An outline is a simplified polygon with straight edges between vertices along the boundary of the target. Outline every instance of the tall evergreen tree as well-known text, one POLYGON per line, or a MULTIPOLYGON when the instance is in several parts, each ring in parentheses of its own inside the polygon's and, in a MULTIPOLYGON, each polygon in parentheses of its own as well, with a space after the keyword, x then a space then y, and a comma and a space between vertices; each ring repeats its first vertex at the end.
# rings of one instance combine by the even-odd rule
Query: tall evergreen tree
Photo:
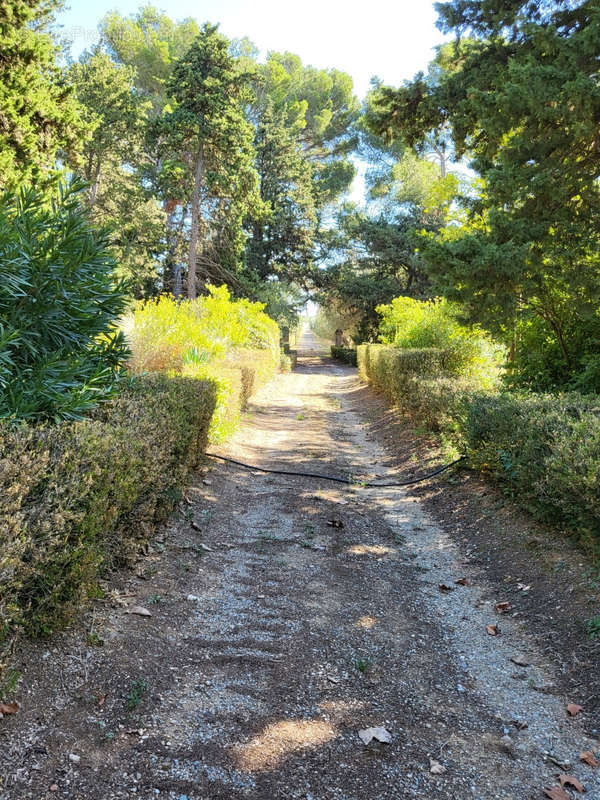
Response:
MULTIPOLYGON (((174 104, 155 122, 154 129, 159 149, 169 162, 169 168, 180 171, 187 185, 190 208, 190 228, 187 288, 188 297, 195 298, 197 291, 196 276, 199 248, 206 254, 206 246, 209 242, 217 252, 225 248, 240 256, 243 245, 241 224, 251 204, 259 204, 256 172, 253 165, 253 129, 245 117, 245 105, 251 98, 248 76, 238 69, 234 58, 229 54, 229 41, 217 31, 217 27, 206 23, 184 56, 175 64, 167 89, 174 104)), ((222 267, 217 259, 210 259, 216 268, 222 267)))
POLYGON ((117 64, 105 53, 97 49, 86 53, 69 69, 69 77, 81 108, 81 114, 89 133, 83 145, 83 158, 73 166, 89 184, 88 199, 93 221, 111 230, 111 241, 120 273, 128 278, 135 294, 139 297, 156 294, 161 287, 159 271, 165 236, 165 216, 156 199, 143 185, 147 167, 147 155, 144 148, 147 120, 153 106, 135 90, 135 72, 133 68, 117 64))
POLYGON ((275 276, 291 282, 303 283, 311 270, 314 254, 314 240, 316 221, 311 165, 304 157, 301 145, 287 125, 285 111, 275 110, 269 98, 257 124, 255 139, 256 167, 259 177, 260 193, 265 209, 263 213, 250 219, 250 236, 247 246, 247 267, 262 281, 275 276))
POLYGON ((33 179, 37 181, 55 171, 57 154, 62 150, 75 153, 82 130, 78 118, 78 110, 62 72, 56 64, 57 47, 48 30, 51 13, 58 4, 52 0, 4 0, 0 5, 0 190, 10 189, 33 179))

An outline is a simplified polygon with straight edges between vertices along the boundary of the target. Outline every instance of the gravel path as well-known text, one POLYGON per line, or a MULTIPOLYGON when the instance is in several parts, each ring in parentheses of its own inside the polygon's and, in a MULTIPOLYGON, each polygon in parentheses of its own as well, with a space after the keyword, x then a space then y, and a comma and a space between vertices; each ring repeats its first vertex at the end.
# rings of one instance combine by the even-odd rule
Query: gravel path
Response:
MULTIPOLYGON (((17 656, 24 664, 18 716, 0 720, 0 800, 62 797, 87 800, 134 797, 177 800, 302 798, 306 800, 351 800, 399 798, 522 800, 544 797, 544 787, 558 786, 561 772, 576 777, 586 786, 588 798, 600 798, 600 771, 579 761, 582 751, 598 751, 598 741, 585 736, 586 711, 570 718, 566 705, 579 699, 558 695, 551 667, 510 612, 489 600, 490 587, 461 560, 461 554, 415 498, 400 489, 370 490, 321 481, 262 474, 219 462, 208 474, 198 475, 180 511, 134 573, 117 575, 107 589, 107 600, 87 615, 81 627, 42 644, 30 644, 17 656), (357 732, 373 727, 383 727, 392 741, 364 744, 357 732), (149 610, 151 617, 130 613, 137 605, 149 610)), ((279 376, 255 398, 237 435, 220 453, 260 466, 385 477, 385 445, 369 434, 363 409, 357 405, 357 372, 322 359, 318 342, 306 333, 297 372, 279 376)), ((566 797, 577 796, 574 787, 565 784, 566 797)))

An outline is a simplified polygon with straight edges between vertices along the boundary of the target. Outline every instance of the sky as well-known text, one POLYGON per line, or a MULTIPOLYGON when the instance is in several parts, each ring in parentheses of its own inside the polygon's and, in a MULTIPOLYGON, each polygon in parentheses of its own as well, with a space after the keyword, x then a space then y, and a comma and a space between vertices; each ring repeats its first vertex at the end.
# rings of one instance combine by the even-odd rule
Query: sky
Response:
MULTIPOLYGON (((298 54, 305 63, 321 68, 336 68, 347 72, 353 77, 356 94, 362 98, 366 94, 372 76, 378 76, 387 84, 398 85, 426 67, 433 56, 433 48, 444 39, 435 26, 436 15, 430 0, 370 0, 360 3, 350 0, 301 0, 293 3, 280 0, 207 0, 198 3, 190 0, 156 0, 152 3, 176 20, 191 16, 200 21, 218 22, 223 33, 231 38, 249 37, 264 54, 267 50, 288 51, 298 54)), ((106 12, 117 8, 122 15, 130 15, 144 3, 139 0, 70 0, 69 7, 58 16, 64 36, 73 41, 72 52, 75 57, 92 45, 97 34, 97 24, 106 12)))

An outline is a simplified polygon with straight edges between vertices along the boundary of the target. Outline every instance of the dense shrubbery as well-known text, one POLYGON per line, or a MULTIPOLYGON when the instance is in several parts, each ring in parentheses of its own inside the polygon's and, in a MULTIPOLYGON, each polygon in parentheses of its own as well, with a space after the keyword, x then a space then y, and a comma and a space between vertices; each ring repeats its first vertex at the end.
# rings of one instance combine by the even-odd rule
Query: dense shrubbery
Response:
POLYGON ((0 417, 21 420, 80 418, 113 393, 127 350, 122 334, 114 326, 114 321, 124 310, 126 299, 124 286, 113 278, 114 265, 103 236, 92 229, 79 201, 79 187, 62 187, 53 202, 35 188, 24 191, 19 197, 6 195, 0 201, 0 417))
POLYGON ((600 402, 598 398, 574 393, 558 395, 544 394, 520 394, 507 392, 498 394, 476 394, 471 397, 461 431, 473 464, 491 472, 507 486, 509 491, 529 509, 547 521, 560 521, 573 529, 578 536, 598 547, 600 543, 600 402))
MULTIPOLYGON (((83 366, 84 389, 72 389, 66 371, 52 373, 75 398, 69 406, 70 417, 89 408, 81 398, 107 399, 83 420, 68 420, 34 426, 0 423, 0 643, 9 641, 17 630, 44 634, 68 618, 84 598, 94 593, 100 573, 112 564, 130 560, 179 498, 187 473, 196 463, 209 437, 220 439, 232 430, 247 399, 259 385, 269 379, 280 362, 278 326, 262 312, 262 306, 244 300, 232 301, 224 287, 193 303, 164 298, 137 308, 124 325, 132 344, 131 367, 138 377, 122 378, 119 394, 108 399, 100 381, 90 382, 83 366)), ((80 233, 78 257, 71 260, 75 270, 83 265, 96 266, 96 283, 89 277, 86 293, 76 291, 77 272, 53 276, 54 265, 14 246, 11 257, 33 264, 32 280, 48 280, 48 299, 39 298, 42 312, 58 293, 61 281, 73 276, 74 287, 65 288, 65 309, 58 300, 54 324, 62 326, 65 364, 73 370, 81 352, 106 355, 107 372, 113 367, 109 351, 127 353, 121 334, 96 349, 93 341, 84 346, 78 330, 102 332, 97 326, 115 310, 117 299, 104 275, 105 255, 91 258, 96 243, 74 206, 63 213, 54 251, 57 261, 63 241, 80 233), (68 342, 72 342, 74 356, 69 358, 68 342)), ((37 228, 47 211, 28 210, 21 222, 25 232, 33 231, 40 247, 51 247, 52 217, 45 234, 37 228)), ((52 316, 49 311, 42 319, 50 331, 38 333, 40 338, 52 336, 52 316)), ((33 373, 25 371, 20 378, 29 393, 33 373)), ((3 289, 14 292, 18 305, 21 289, 15 284, 3 289)))
POLYGON ((359 374, 362 379, 370 383, 392 403, 421 423, 434 430, 438 430, 448 434, 455 432, 458 419, 464 414, 465 400, 470 393, 487 388, 497 379, 495 370, 485 377, 465 371, 455 357, 455 351, 436 348, 428 348, 404 350, 384 345, 360 345, 357 349, 359 374))
POLYGON ((507 487, 507 491, 528 509, 543 519, 568 526, 582 539, 597 548, 600 543, 600 403, 597 397, 573 393, 561 395, 516 393, 485 390, 478 375, 451 374, 448 370, 448 352, 440 349, 402 350, 383 345, 360 345, 358 349, 359 374, 411 418, 432 430, 441 431, 454 445, 468 452, 472 464, 491 473, 507 487))
POLYGON ((249 396, 262 384, 271 378, 280 363, 279 332, 278 325, 263 312, 264 305, 246 300, 232 300, 226 287, 209 287, 209 294, 196 300, 179 302, 170 296, 140 304, 124 325, 132 353, 130 368, 134 374, 159 371, 201 379, 212 379, 217 385, 217 405, 211 425, 211 439, 220 441, 233 430, 249 396))
POLYGON ((380 338, 383 343, 404 349, 423 349, 436 348, 445 351, 444 370, 457 375, 477 376, 483 382, 494 380, 503 357, 503 349, 478 327, 467 327, 459 322, 459 308, 443 299, 428 301, 418 301, 408 297, 397 297, 388 305, 379 306, 377 310, 381 317, 380 338))
POLYGON ((342 361, 352 366, 357 366, 357 353, 355 348, 331 346, 331 354, 332 358, 342 361))
POLYGON ((0 640, 6 640, 20 627, 31 633, 46 633, 66 619, 84 598, 95 591, 100 572, 114 562, 127 561, 178 500, 189 468, 195 465, 204 449, 215 404, 215 387, 208 382, 157 375, 134 379, 125 390, 90 419, 35 427, 0 426, 0 532, 0 584, 2 588, 0 599, 0 640))

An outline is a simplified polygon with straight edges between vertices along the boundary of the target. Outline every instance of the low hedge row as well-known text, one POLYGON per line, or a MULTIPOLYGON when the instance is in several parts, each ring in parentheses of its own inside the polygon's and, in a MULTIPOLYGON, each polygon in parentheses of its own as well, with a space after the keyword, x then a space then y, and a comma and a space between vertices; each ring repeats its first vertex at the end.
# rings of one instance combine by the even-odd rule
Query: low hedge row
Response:
POLYGON ((505 392, 499 394, 477 393, 470 397, 467 412, 461 425, 461 432, 473 465, 490 472, 506 486, 509 493, 534 514, 548 522, 560 522, 575 532, 578 537, 598 551, 600 547, 600 397, 572 393, 559 395, 543 394, 521 394, 505 392))
POLYGON ((8 639, 19 629, 35 634, 47 633, 67 619, 86 597, 95 592, 100 573, 114 564, 129 561, 178 500, 189 469, 195 466, 205 447, 216 400, 215 384, 188 378, 156 375, 132 380, 129 387, 91 419, 37 427, 0 427, 0 618, 0 641, 8 639))
POLYGON ((331 348, 331 357, 338 360, 355 367, 357 366, 357 353, 355 348, 340 347, 333 345, 331 348))
POLYGON ((567 527, 596 550, 600 547, 600 398, 573 393, 560 395, 482 391, 479 378, 451 375, 446 366, 444 351, 428 350, 422 351, 406 350, 380 345, 360 345, 357 351, 360 376, 416 422, 446 435, 455 445, 468 453, 472 465, 489 472, 505 486, 507 492, 538 517, 567 527))
POLYGON ((185 376, 214 382, 217 389, 216 407, 210 426, 209 434, 212 441, 221 442, 233 433, 239 422, 241 413, 245 408, 249 399, 258 389, 272 378, 279 366, 276 354, 270 349, 237 349, 231 351, 224 356, 206 364, 190 362, 183 366, 181 374, 185 376))
POLYGON ((181 495, 189 470, 195 466, 208 440, 220 441, 233 431, 250 396, 275 373, 277 363, 272 349, 237 349, 208 364, 187 363, 182 374, 155 373, 134 378, 116 398, 96 411, 93 417, 80 421, 33 427, 0 425, 0 649, 19 631, 44 635, 68 620, 85 599, 95 593, 99 576, 112 565, 131 562, 158 524, 164 520, 181 495))

